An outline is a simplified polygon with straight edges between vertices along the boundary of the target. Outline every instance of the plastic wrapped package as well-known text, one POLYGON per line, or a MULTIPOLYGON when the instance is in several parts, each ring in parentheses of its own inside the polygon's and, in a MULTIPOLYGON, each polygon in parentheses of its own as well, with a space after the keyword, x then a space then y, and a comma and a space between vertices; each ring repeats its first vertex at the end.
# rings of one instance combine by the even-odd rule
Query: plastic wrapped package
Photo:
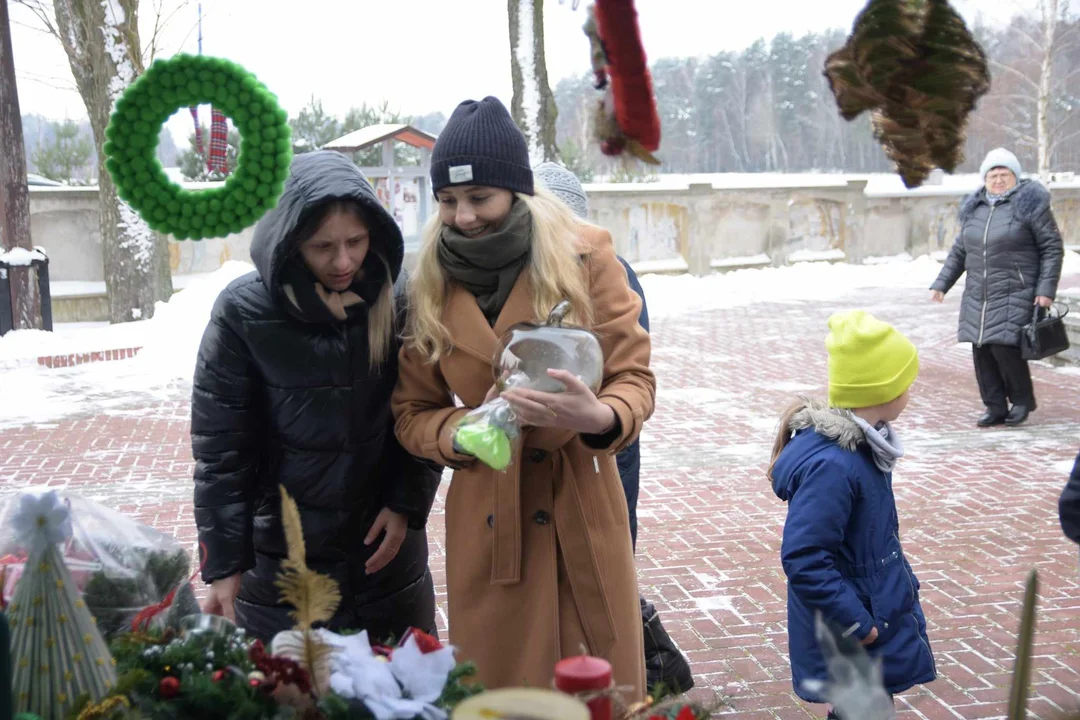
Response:
MULTIPOLYGON (((131 629, 132 621, 141 613, 148 614, 174 592, 171 606, 153 614, 149 622, 151 627, 177 626, 181 617, 200 612, 189 579, 192 569, 188 554, 176 539, 142 524, 112 509, 73 493, 61 491, 57 494, 70 508, 73 536, 60 547, 64 561, 106 640, 131 629)), ((28 549, 19 546, 10 521, 17 508, 21 492, 0 499, 0 571, 3 575, 3 598, 11 598, 23 571, 28 549)))
MULTIPOLYGON (((565 392, 565 385, 547 374, 550 369, 564 370, 572 373, 594 392, 599 391, 603 374, 603 355, 597 336, 586 328, 562 324, 570 309, 570 304, 564 300, 552 310, 545 324, 520 323, 513 326, 504 334, 497 346, 494 362, 498 392, 514 388, 521 388, 550 393, 565 392)), ((522 428, 511 406, 499 396, 469 412, 455 427, 454 443, 457 450, 475 457, 494 469, 503 471, 512 463, 522 428)))

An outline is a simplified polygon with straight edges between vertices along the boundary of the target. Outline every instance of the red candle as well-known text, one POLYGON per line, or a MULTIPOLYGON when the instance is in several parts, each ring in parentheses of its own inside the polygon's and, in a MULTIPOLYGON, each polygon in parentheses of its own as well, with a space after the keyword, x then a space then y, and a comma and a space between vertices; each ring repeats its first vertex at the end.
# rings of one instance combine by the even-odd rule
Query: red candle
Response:
MULTIPOLYGON (((612 667, 608 662, 600 658, 585 656, 566 658, 555 665, 555 685, 558 690, 571 695, 588 694, 609 690, 612 683, 612 667)), ((596 697, 587 703, 590 711, 591 720, 612 720, 612 706, 610 696, 596 697)))

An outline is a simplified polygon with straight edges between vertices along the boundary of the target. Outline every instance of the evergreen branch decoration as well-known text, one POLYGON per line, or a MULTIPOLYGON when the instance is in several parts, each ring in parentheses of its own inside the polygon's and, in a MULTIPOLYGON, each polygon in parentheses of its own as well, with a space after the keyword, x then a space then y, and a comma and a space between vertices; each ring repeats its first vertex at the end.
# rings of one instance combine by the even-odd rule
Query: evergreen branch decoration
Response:
POLYGON ((92 574, 83 591, 83 598, 98 622, 98 626, 107 642, 130 629, 132 619, 147 606, 159 601, 174 589, 179 589, 171 606, 159 616, 169 626, 176 628, 181 617, 199 612, 193 589, 187 582, 190 571, 190 561, 184 549, 166 550, 139 548, 116 548, 109 546, 109 556, 115 558, 125 558, 129 567, 142 569, 132 576, 118 576, 103 569, 92 574))
POLYGON ((935 166, 951 172, 962 162, 967 118, 979 100, 990 88, 990 75, 986 55, 973 38, 960 15, 944 0, 871 0, 857 18, 845 46, 828 57, 824 71, 842 117, 849 122, 869 110, 873 132, 908 188, 919 187, 935 166))

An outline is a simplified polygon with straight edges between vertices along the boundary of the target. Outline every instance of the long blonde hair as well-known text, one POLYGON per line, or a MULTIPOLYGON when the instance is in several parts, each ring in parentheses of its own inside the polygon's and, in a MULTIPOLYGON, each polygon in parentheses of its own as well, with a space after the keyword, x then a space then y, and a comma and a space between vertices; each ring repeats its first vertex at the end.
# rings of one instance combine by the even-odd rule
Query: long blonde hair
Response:
POLYGON ((385 268, 385 281, 373 306, 370 307, 368 314, 368 353, 369 369, 373 371, 379 369, 388 358, 394 345, 397 332, 396 323, 396 310, 391 271, 389 265, 381 253, 376 253, 385 268))
MULTIPOLYGON (((536 188, 536 195, 516 194, 517 200, 526 204, 532 216, 532 240, 530 260, 527 269, 533 292, 533 320, 546 318, 551 309, 562 300, 568 300, 573 308, 570 321, 590 327, 593 322, 593 306, 588 287, 588 279, 580 258, 583 248, 581 235, 584 224, 556 197, 542 188, 536 188)), ((438 246, 444 225, 436 213, 425 227, 416 271, 410 278, 410 313, 406 341, 410 346, 434 362, 451 349, 452 339, 442 320, 450 289, 450 278, 438 259, 438 246)))

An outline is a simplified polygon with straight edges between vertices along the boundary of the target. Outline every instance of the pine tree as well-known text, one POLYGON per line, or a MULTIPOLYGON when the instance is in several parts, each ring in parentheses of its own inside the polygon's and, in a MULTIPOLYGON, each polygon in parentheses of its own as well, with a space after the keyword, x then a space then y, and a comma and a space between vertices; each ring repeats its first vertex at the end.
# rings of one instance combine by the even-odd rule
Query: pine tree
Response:
POLYGON ((63 123, 53 123, 54 139, 47 144, 38 146, 33 155, 33 162, 40 174, 50 179, 67 184, 71 183, 77 172, 81 175, 87 168, 94 149, 91 137, 83 135, 82 130, 74 121, 68 120, 63 123))
POLYGON ((61 556, 58 544, 70 537, 71 529, 67 508, 53 491, 40 497, 24 496, 13 522, 23 544, 29 547, 28 559, 8 610, 11 629, 11 647, 15 665, 12 685, 16 712, 32 712, 47 720, 60 720, 76 703, 76 699, 87 695, 95 703, 105 696, 117 681, 113 659, 61 556))

